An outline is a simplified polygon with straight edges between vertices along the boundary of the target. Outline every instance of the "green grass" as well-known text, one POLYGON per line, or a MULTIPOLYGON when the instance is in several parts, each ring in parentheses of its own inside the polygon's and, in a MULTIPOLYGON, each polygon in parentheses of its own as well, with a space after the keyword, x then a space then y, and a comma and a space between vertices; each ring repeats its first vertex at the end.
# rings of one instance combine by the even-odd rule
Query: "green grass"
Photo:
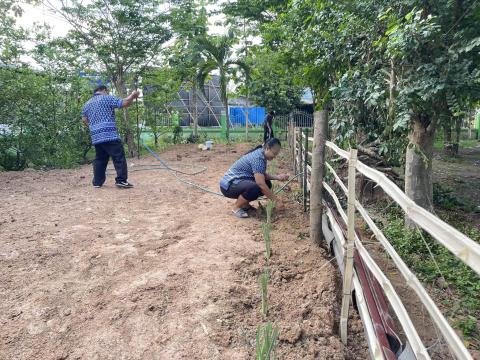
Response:
MULTIPOLYGON (((475 130, 472 130, 472 135, 473 139, 467 139, 468 130, 462 128, 462 132, 460 140, 460 148, 468 148, 477 146, 480 144, 479 140, 475 139, 476 135, 475 130)), ((443 150, 444 146, 443 141, 444 143, 444 138, 443 133, 440 129, 437 133, 437 134, 435 138, 434 147, 435 150, 443 150)), ((452 132, 452 139, 455 135, 454 132, 453 134, 452 132)))
MULTIPOLYGON (((476 273, 426 233, 420 230, 406 230, 404 226, 403 213, 399 207, 391 207, 387 213, 383 231, 385 235, 402 258, 422 282, 431 285, 431 290, 437 295, 433 298, 442 302, 445 316, 453 320, 453 326, 461 331, 464 337, 469 343, 471 348, 480 349, 480 334, 479 323, 476 319, 480 319, 480 280, 476 273)), ((474 240, 480 243, 480 230, 459 216, 459 208, 452 210, 442 210, 438 212, 443 220, 474 240)))
POLYGON ((261 274, 259 279, 261 290, 261 298, 262 302, 261 307, 261 311, 264 316, 268 316, 268 293, 269 273, 268 268, 265 268, 263 273, 262 276, 261 274))
POLYGON ((270 235, 272 227, 270 223, 267 222, 262 224, 262 229, 265 245, 265 257, 267 261, 270 259, 271 255, 271 240, 270 235))
POLYGON ((268 200, 268 202, 266 208, 267 223, 270 224, 271 224, 272 220, 273 210, 275 206, 275 204, 272 200, 268 200))
POLYGON ((278 340, 279 332, 278 328, 273 326, 272 323, 269 322, 257 328, 256 343, 256 360, 276 360, 275 351, 278 344, 278 340))

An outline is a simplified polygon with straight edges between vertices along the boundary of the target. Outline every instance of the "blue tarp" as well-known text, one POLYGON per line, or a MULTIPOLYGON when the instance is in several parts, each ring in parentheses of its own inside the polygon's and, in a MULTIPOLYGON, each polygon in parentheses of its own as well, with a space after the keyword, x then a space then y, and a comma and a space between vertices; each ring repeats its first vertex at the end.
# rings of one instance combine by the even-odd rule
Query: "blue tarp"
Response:
MULTIPOLYGON (((245 115, 247 108, 245 107, 229 107, 230 122, 235 126, 245 126, 246 120, 245 115)), ((263 125, 264 120, 265 116, 265 108, 261 107, 249 107, 248 112, 249 126, 256 125, 254 126, 259 126, 263 125)))

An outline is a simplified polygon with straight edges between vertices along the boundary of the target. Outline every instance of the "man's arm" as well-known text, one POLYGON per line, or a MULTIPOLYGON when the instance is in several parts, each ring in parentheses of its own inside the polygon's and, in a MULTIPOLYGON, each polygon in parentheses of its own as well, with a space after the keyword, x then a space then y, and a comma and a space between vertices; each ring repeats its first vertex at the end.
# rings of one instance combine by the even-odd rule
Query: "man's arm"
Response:
POLYGON ((90 126, 89 125, 89 121, 87 117, 83 116, 82 115, 82 120, 86 127, 90 126))
POLYGON ((140 92, 136 90, 135 90, 127 97, 123 99, 122 100, 122 108, 126 108, 130 106, 137 97, 138 99, 140 92))

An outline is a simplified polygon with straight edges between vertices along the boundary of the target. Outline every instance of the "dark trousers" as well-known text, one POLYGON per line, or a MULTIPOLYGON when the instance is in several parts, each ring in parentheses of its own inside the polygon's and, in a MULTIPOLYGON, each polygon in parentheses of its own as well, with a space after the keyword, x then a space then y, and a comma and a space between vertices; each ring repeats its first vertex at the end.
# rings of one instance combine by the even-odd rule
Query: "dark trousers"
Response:
POLYGON ((274 137, 273 129, 269 130, 269 128, 268 127, 264 127, 264 143, 269 139, 274 137))
MULTIPOLYGON (((227 191, 226 189, 220 188, 223 195, 228 198, 237 199, 241 195, 250 202, 255 200, 262 196, 263 194, 260 188, 256 182, 251 180, 243 180, 235 184, 231 183, 227 191)), ((266 183, 269 188, 272 188, 272 184, 270 180, 266 180, 266 183)))
POLYGON ((116 140, 97 144, 95 145, 96 157, 93 163, 94 178, 92 182, 94 186, 99 186, 103 185, 106 179, 106 170, 109 159, 111 156, 117 175, 114 181, 119 182, 126 181, 128 176, 128 172, 124 149, 120 140, 116 140))

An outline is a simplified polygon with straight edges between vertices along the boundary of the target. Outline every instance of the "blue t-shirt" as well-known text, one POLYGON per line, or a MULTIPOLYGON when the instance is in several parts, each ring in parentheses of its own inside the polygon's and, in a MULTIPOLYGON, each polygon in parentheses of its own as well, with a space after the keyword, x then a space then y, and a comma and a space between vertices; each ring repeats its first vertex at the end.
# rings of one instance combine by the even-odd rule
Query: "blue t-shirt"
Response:
POLYGON ((89 127, 93 145, 111 141, 120 140, 115 121, 115 115, 114 108, 122 108, 122 99, 109 95, 105 95, 96 93, 91 99, 87 101, 83 108, 82 116, 87 118, 89 122, 89 127))
POLYGON ((232 165, 230 169, 226 172, 220 182, 220 187, 227 191, 231 183, 235 183, 241 180, 250 180, 255 181, 254 175, 255 173, 264 174, 266 173, 267 163, 265 157, 263 148, 260 148, 243 156, 232 165))

